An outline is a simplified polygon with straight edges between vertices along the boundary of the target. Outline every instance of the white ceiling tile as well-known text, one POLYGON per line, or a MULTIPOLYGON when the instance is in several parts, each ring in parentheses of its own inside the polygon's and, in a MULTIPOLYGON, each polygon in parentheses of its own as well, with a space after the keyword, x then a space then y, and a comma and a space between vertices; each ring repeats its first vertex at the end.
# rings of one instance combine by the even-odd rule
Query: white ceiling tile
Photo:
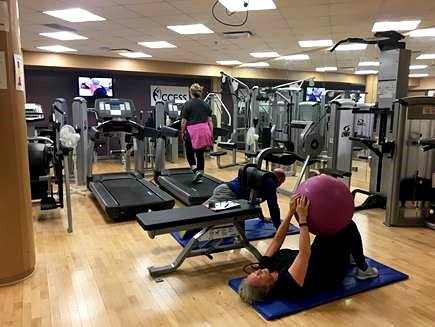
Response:
POLYGON ((93 8, 103 8, 107 6, 113 6, 118 4, 113 0, 58 0, 61 2, 65 4, 65 8, 74 8, 79 7, 83 9, 90 10, 93 8))
POLYGON ((142 4, 128 5, 124 6, 131 10, 135 11, 143 16, 148 17, 175 15, 180 14, 179 10, 173 6, 165 2, 161 1, 159 2, 155 2, 142 4))
POLYGON ((93 11, 92 12, 107 19, 119 21, 120 20, 125 20, 129 18, 136 18, 141 17, 141 15, 125 7, 119 5, 115 5, 109 6, 110 5, 102 7, 97 8, 93 11))

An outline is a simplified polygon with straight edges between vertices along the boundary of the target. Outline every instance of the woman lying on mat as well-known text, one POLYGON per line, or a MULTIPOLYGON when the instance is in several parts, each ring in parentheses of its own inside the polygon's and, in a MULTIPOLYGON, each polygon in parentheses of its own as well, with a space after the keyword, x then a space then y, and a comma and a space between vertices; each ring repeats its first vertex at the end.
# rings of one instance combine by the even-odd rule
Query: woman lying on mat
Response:
POLYGON ((239 289, 239 294, 242 300, 248 303, 260 301, 267 296, 286 299, 303 296, 318 291, 340 287, 349 269, 351 254, 357 267, 356 278, 361 280, 378 277, 377 269, 368 265, 365 260, 361 237, 356 224, 352 221, 341 231, 333 235, 325 236, 316 236, 311 246, 307 223, 308 210, 310 203, 304 196, 296 194, 291 197, 288 215, 280 226, 265 254, 259 262, 259 269, 247 276, 242 282, 239 289), (295 213, 300 227, 299 250, 281 249, 290 222, 295 213))

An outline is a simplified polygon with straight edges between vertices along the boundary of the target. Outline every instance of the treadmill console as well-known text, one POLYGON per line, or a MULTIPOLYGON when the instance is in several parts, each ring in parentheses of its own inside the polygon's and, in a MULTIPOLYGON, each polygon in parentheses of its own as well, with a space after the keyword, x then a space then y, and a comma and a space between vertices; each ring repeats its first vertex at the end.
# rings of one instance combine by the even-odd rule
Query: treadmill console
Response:
POLYGON ((115 120, 120 119, 130 119, 136 116, 136 112, 135 107, 133 101, 129 99, 117 99, 108 98, 104 99, 95 99, 95 110, 97 114, 100 121, 110 120, 115 119, 115 120))
POLYGON ((176 104, 168 102, 166 102, 165 108, 165 112, 172 121, 173 121, 177 119, 181 116, 181 108, 176 104))
POLYGON ((30 122, 35 121, 39 121, 44 120, 44 113, 41 105, 40 104, 32 103, 26 103, 25 106, 25 113, 26 121, 30 122))

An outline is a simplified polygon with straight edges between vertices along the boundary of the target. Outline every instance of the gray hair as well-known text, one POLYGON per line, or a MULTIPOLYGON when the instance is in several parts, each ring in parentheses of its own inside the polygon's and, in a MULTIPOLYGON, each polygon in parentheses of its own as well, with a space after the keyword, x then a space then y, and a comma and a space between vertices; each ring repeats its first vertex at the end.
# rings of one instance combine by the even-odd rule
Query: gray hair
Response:
POLYGON ((258 302, 263 300, 266 296, 268 292, 268 289, 264 287, 258 287, 251 284, 247 281, 247 278, 244 278, 241 282, 238 293, 243 301, 249 304, 253 304, 254 302, 258 302))

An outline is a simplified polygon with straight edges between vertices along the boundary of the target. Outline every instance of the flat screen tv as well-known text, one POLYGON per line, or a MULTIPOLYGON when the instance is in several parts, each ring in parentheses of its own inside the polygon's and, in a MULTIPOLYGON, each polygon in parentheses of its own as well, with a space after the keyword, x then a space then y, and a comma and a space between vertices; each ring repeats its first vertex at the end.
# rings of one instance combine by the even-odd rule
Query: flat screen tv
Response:
POLYGON ((322 92, 326 90, 325 88, 307 87, 306 92, 306 101, 320 102, 322 92))
POLYGON ((86 97, 91 97, 95 96, 96 98, 113 97, 113 82, 112 78, 100 77, 78 77, 79 89, 79 96, 86 97))

